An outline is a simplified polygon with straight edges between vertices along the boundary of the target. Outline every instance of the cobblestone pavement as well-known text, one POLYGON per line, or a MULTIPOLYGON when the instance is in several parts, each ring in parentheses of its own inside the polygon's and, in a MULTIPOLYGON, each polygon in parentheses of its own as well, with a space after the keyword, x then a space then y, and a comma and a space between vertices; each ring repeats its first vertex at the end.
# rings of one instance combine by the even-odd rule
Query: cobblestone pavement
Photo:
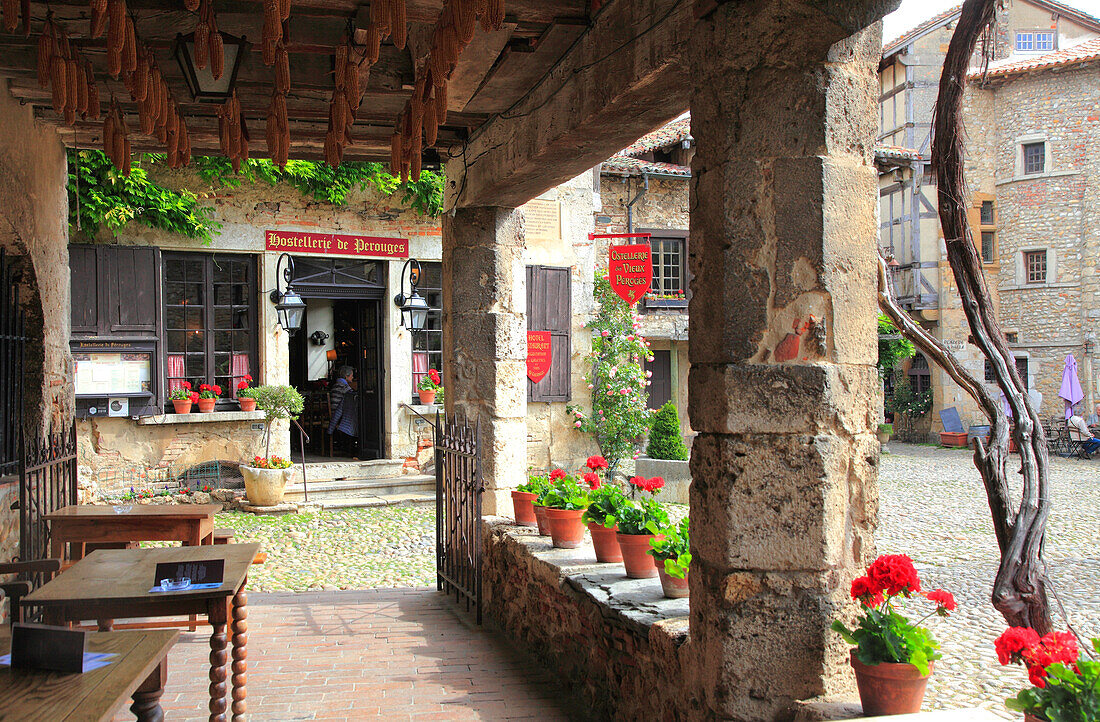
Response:
POLYGON ((434 504, 334 510, 277 516, 260 516, 239 512, 218 514, 216 525, 235 529, 235 542, 260 542, 262 550, 268 553, 268 561, 251 569, 248 588, 253 591, 291 591, 357 589, 380 587, 421 587, 435 584, 434 504))
MULTIPOLYGON (((1005 711, 1002 701, 1026 685, 1026 676, 1020 668, 999 666, 992 643, 1005 627, 1004 619, 992 606, 989 597, 999 558, 982 483, 968 451, 890 442, 880 466, 880 524, 877 540, 878 553, 906 553, 913 558, 926 588, 942 587, 955 593, 960 608, 948 619, 933 618, 928 624, 942 645, 943 655, 929 684, 926 708, 982 706, 1008 719, 1019 719, 1005 711)), ((1100 636, 1100 556, 1095 542, 1100 534, 1100 459, 1089 461, 1052 457, 1050 474, 1053 509, 1048 524, 1045 556, 1054 587, 1076 629, 1087 638, 1100 636)), ((1056 626, 1064 628, 1065 623, 1056 613, 1056 626)))

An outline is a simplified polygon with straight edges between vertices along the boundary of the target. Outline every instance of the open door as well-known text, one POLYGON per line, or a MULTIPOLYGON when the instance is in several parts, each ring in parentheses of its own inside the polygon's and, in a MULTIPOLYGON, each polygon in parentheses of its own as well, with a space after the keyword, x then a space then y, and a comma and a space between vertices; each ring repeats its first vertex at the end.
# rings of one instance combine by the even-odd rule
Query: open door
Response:
POLYGON ((380 318, 381 313, 380 302, 363 300, 358 303, 360 315, 359 327, 360 333, 359 346, 361 353, 358 375, 359 380, 360 436, 361 459, 380 459, 383 454, 382 432, 383 428, 382 418, 384 377, 384 367, 381 356, 383 347, 380 318))

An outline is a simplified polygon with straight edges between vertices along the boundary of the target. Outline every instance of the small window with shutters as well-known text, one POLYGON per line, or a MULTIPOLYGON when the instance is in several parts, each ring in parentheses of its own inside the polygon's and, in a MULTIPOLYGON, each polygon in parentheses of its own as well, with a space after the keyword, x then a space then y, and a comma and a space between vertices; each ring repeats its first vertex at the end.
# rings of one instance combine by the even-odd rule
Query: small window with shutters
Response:
POLYGON ((105 337, 153 337, 157 332, 157 317, 159 294, 160 250, 152 247, 98 246, 73 245, 69 247, 71 282, 71 326, 74 335, 105 337))
POLYGON ((539 266, 528 266, 526 270, 528 331, 549 331, 551 335, 551 368, 538 385, 528 380, 528 400, 536 402, 565 402, 571 399, 571 330, 572 324, 571 301, 571 268, 539 266))

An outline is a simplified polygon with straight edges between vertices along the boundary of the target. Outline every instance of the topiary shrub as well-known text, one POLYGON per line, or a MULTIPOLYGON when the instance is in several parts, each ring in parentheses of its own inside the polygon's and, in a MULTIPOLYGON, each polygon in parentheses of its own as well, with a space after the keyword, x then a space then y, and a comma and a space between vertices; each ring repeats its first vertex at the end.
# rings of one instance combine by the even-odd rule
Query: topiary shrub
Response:
POLYGON ((680 431, 680 424, 676 406, 670 401, 665 403, 657 413, 649 437, 647 449, 647 454, 650 458, 668 460, 688 460, 688 451, 683 441, 680 431))

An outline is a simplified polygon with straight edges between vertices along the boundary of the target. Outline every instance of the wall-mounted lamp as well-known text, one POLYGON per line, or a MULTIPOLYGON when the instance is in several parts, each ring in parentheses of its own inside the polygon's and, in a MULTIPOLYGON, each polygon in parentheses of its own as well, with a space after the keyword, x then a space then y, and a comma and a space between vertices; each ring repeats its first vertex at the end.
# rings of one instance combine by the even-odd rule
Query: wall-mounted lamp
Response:
POLYGON ((245 37, 237 37, 224 33, 220 33, 224 50, 224 68, 220 76, 215 78, 212 73, 212 64, 208 61, 205 68, 199 69, 194 62, 194 33, 185 36, 177 33, 174 51, 175 56, 192 97, 197 102, 223 103, 232 95, 241 61, 247 52, 249 45, 245 37))
POLYGON ((288 253, 283 253, 278 259, 276 269, 276 289, 271 291, 269 298, 276 308, 279 325, 292 335, 302 326, 306 305, 299 295, 294 291, 292 283, 294 268, 293 258, 288 253), (284 291, 279 291, 279 280, 281 276, 286 287, 284 291))
POLYGON ((394 303, 402 312, 402 325, 410 330, 419 331, 425 328, 430 307, 424 298, 417 293, 416 287, 421 278, 421 268, 419 262, 411 258, 406 261, 402 269, 398 293, 394 298, 394 303), (409 296, 404 295, 405 280, 408 273, 409 296))
POLYGON ((323 346, 326 340, 330 336, 324 330, 315 330, 309 337, 312 343, 317 346, 323 346))

